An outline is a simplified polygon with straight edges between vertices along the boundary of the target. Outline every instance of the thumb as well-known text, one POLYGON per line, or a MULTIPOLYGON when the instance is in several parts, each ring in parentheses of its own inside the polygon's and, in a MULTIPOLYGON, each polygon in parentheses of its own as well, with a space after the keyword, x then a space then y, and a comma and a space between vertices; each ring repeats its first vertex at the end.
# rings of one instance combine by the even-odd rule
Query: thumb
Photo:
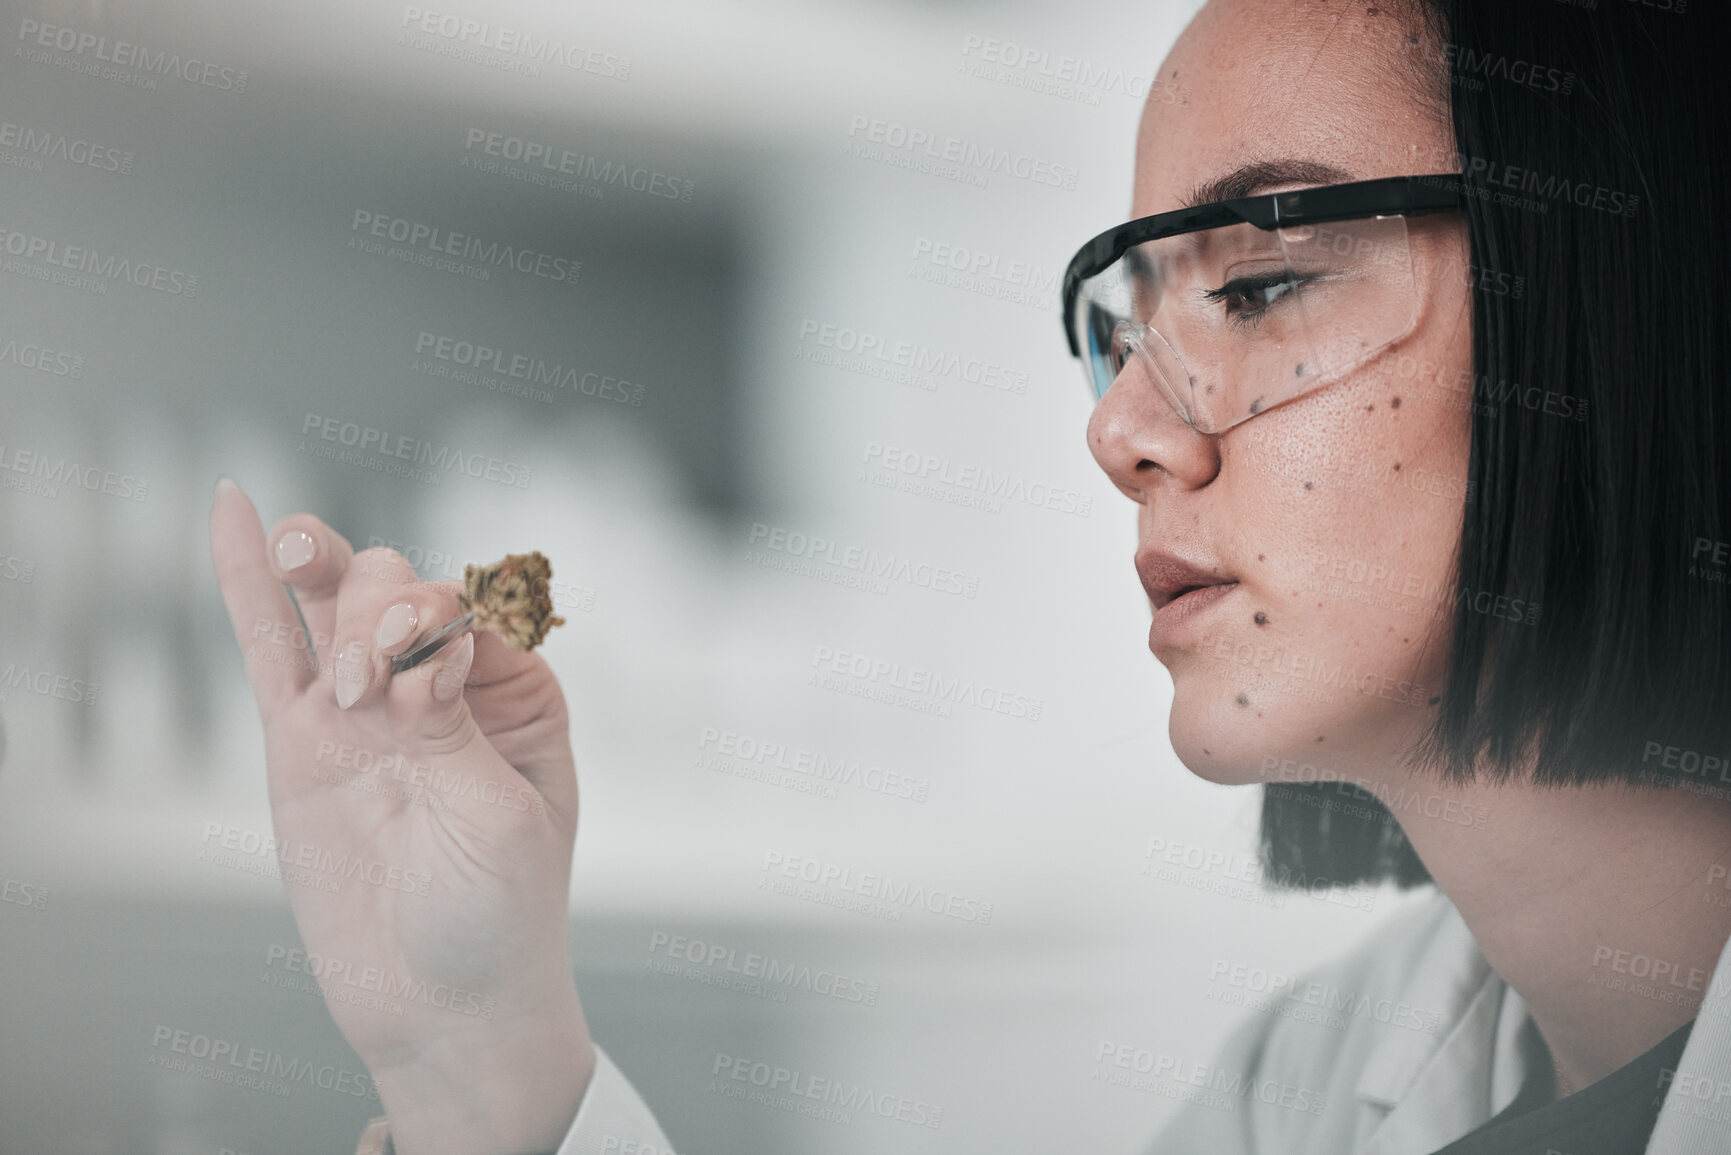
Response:
MULTIPOLYGON (((399 750, 433 764, 412 766, 412 779, 438 800, 434 806, 471 820, 483 829, 500 829, 498 811, 514 812, 507 819, 564 833, 567 850, 576 825, 576 782, 568 754, 561 773, 555 760, 542 772, 518 766, 484 729, 471 710, 470 696, 502 692, 500 683, 488 683, 475 655, 478 648, 484 657, 490 640, 469 632, 426 662, 389 678, 384 701, 391 733, 399 750)), ((559 740, 568 743, 560 723, 559 740)))
POLYGON ((432 659, 392 677, 385 698, 391 732, 399 748, 428 758, 432 766, 416 763, 409 768, 409 782, 425 790, 436 808, 474 819, 480 829, 496 829, 499 810, 538 816, 544 812, 541 797, 491 744, 472 715, 464 690, 474 662, 475 634, 467 633, 432 659))
POLYGON ((464 688, 474 663, 475 637, 469 631, 433 658, 391 678, 385 696, 392 734, 405 748, 420 749, 439 754, 452 754, 478 739, 485 742, 464 698, 464 688))

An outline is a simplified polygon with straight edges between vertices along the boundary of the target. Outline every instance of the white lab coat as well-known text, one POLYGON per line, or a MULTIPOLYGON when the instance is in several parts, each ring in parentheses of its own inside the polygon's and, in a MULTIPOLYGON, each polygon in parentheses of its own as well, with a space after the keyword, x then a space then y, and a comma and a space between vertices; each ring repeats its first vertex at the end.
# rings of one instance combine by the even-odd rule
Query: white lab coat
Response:
MULTIPOLYGON (((645 1103, 613 1061, 597 1046, 595 1070, 572 1126, 557 1150, 557 1155, 676 1155, 645 1103)), ((371 1119, 356 1149, 356 1155, 392 1155, 386 1118, 371 1119)))
MULTIPOLYGON (((1326 1155, 1429 1155, 1485 1123, 1512 1102, 1525 1079, 1536 1029, 1521 997, 1490 967, 1453 904, 1441 892, 1395 917, 1371 942, 1322 967, 1294 987, 1324 1004, 1344 1007, 1333 1024, 1258 1013, 1233 1032, 1214 1063, 1222 1072, 1246 1072, 1260 1084, 1239 1098, 1236 1112, 1191 1105, 1146 1150, 1147 1155, 1326 1155), (1286 1086, 1322 1092, 1326 1107, 1316 1115, 1295 1108, 1305 1100, 1286 1086)), ((1723 1155, 1731 1150, 1731 947, 1728 943, 1706 988, 1674 992, 1704 999, 1673 1078, 1667 1088, 1646 1155, 1723 1155)), ((1309 1006, 1302 998, 1287 998, 1283 1010, 1309 1006)))
MULTIPOLYGON (((1210 1064, 1178 1064, 1189 1100, 1179 1116, 1143 1151, 1155 1155, 1429 1155, 1486 1122, 1513 1100, 1526 1077, 1533 1025, 1523 1001, 1489 966, 1453 904, 1439 892, 1390 919, 1367 944, 1306 974, 1281 995, 1236 1028, 1210 1064)), ((1697 1019, 1664 1100, 1646 1155, 1723 1155, 1731 1150, 1731 947, 1728 943, 1705 990, 1697 1019)), ((672 1148, 628 1080, 598 1047, 596 1073, 559 1155, 670 1155, 672 1148)), ((1116 1078, 1173 1078, 1171 1073, 1138 1072, 1138 1056, 1126 1056, 1122 1073, 1108 1059, 1100 1073, 1116 1078)), ((364 1139, 359 1155, 376 1152, 364 1139)))

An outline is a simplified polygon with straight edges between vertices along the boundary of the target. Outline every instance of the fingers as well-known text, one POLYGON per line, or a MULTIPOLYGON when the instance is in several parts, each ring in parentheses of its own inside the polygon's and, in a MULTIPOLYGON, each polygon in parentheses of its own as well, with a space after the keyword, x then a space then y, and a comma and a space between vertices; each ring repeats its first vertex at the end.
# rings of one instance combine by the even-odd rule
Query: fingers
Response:
POLYGON ((457 598, 462 586, 455 582, 419 582, 405 558, 389 549, 372 549, 355 556, 342 581, 332 643, 332 692, 339 708, 352 709, 380 694, 389 679, 389 659, 413 647, 420 639, 463 613, 457 598))
POLYGON ((235 483, 225 477, 217 486, 210 515, 212 557, 223 600, 246 663, 247 675, 263 716, 299 689, 316 680, 317 669, 293 606, 283 588, 280 577, 267 558, 267 540, 255 507, 235 483))
POLYGON ((292 586, 321 664, 329 664, 331 643, 336 631, 338 593, 355 555, 348 541, 310 513, 296 513, 277 522, 266 536, 268 563, 278 582, 292 586))
MULTIPOLYGON (((211 516, 213 558, 235 633, 247 657, 249 678, 261 705, 325 677, 338 707, 352 710, 382 696, 389 681, 389 660, 460 614, 461 582, 420 582, 406 559, 388 548, 354 552, 346 539, 309 513, 287 516, 265 533, 250 501, 231 482, 216 495, 211 516), (292 603, 282 586, 295 590, 292 603), (299 627, 303 616, 310 638, 299 627)), ((479 691, 509 682, 541 663, 538 654, 515 650, 489 633, 451 644, 436 658, 418 667, 430 702, 458 701, 430 696, 437 675, 461 645, 465 658, 460 678, 479 691)), ((435 712, 445 725, 454 706, 435 712)))

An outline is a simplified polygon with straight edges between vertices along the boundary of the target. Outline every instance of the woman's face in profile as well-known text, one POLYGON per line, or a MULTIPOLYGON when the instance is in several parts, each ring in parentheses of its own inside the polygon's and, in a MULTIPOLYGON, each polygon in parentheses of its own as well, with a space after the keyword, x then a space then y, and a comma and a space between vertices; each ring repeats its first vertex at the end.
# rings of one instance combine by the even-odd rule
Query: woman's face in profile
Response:
MULTIPOLYGON (((1315 776, 1296 767, 1375 776, 1388 773, 1431 721, 1444 674, 1445 617, 1455 609, 1454 568, 1469 451, 1471 293, 1464 217, 1452 212, 1407 221, 1419 306, 1413 331, 1349 372, 1214 436, 1189 427, 1133 362, 1100 401, 1088 428, 1090 449, 1119 489, 1138 503, 1138 570, 1154 588, 1175 562, 1201 571, 1222 587, 1178 598, 1155 587, 1151 648, 1174 678, 1171 739, 1182 761, 1203 778, 1230 783, 1315 776)), ((1148 103, 1139 133, 1133 216, 1182 208, 1201 188, 1255 164, 1266 179, 1208 200, 1311 185, 1450 171, 1456 154, 1440 74, 1427 94, 1435 48, 1408 40, 1421 29, 1389 9, 1293 0, 1214 0, 1194 20, 1165 61, 1160 80, 1187 93, 1186 103, 1148 103)))

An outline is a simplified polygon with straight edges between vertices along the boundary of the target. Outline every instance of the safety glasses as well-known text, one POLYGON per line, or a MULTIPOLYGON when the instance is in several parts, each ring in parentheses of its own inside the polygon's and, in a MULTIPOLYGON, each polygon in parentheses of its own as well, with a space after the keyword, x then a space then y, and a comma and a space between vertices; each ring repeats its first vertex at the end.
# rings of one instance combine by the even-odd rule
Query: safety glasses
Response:
POLYGON ((1340 377, 1413 330, 1425 288, 1415 276, 1407 218, 1462 208, 1465 192, 1458 173, 1376 179, 1247 197, 1140 218, 1102 233, 1084 245, 1069 264, 1063 280, 1063 319, 1071 353, 1079 358, 1096 401, 1125 373, 1146 375, 1192 428, 1213 435, 1340 377))

